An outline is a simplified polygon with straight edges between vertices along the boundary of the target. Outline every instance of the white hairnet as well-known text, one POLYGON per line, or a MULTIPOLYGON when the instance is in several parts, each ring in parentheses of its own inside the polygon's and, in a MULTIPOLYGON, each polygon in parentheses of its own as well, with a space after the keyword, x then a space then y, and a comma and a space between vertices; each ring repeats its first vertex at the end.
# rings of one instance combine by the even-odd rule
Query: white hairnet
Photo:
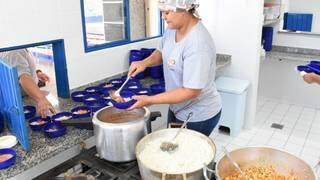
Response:
POLYGON ((169 10, 176 11, 178 9, 182 9, 187 11, 191 9, 196 8, 199 6, 199 0, 158 0, 158 3, 160 10, 166 11, 169 10))

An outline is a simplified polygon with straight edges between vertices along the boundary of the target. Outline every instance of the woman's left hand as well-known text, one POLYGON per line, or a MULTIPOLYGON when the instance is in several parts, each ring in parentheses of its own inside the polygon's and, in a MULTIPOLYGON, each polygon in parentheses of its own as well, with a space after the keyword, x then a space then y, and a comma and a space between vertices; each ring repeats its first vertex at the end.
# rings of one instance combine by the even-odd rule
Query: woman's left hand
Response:
POLYGON ((132 98, 138 101, 129 108, 127 109, 130 110, 131 110, 144 107, 145 106, 151 105, 152 104, 151 99, 151 97, 150 96, 143 95, 139 96, 133 96, 132 98))

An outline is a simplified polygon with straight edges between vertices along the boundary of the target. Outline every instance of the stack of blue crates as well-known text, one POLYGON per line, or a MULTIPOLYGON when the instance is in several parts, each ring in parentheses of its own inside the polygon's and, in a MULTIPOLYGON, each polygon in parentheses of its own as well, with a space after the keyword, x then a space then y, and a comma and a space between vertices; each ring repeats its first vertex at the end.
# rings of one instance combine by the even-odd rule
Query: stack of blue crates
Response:
POLYGON ((313 14, 291 13, 285 13, 284 16, 284 26, 283 28, 284 30, 299 31, 311 32, 312 26, 312 24, 313 14))

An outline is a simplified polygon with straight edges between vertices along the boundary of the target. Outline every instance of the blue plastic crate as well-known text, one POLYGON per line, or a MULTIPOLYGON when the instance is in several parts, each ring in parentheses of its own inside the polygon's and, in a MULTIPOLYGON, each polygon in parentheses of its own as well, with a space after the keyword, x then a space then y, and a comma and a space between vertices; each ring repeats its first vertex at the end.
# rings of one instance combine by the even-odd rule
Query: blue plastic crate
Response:
POLYGON ((4 61, 0 60, 0 82, 1 86, 0 87, 2 103, 1 106, 1 112, 3 112, 10 131, 15 135, 22 146, 25 150, 29 150, 28 130, 26 126, 24 114, 20 89, 18 81, 18 76, 16 68, 6 65, 4 61))

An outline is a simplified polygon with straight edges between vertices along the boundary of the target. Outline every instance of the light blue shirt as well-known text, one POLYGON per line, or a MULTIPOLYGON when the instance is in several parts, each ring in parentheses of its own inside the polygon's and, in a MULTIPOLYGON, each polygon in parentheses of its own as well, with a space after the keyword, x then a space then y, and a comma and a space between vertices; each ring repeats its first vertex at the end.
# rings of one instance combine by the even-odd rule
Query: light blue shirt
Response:
POLYGON ((183 87, 193 89, 200 89, 202 90, 200 94, 197 98, 182 103, 170 105, 170 109, 174 112, 175 116, 180 120, 186 120, 189 113, 194 113, 190 122, 197 122, 209 119, 216 115, 221 109, 221 99, 214 82, 215 78, 216 60, 216 52, 214 43, 209 33, 200 20, 181 41, 177 43, 175 39, 176 30, 167 29, 162 38, 159 48, 162 54, 163 62, 164 74, 166 85, 166 90, 170 90, 183 87))

